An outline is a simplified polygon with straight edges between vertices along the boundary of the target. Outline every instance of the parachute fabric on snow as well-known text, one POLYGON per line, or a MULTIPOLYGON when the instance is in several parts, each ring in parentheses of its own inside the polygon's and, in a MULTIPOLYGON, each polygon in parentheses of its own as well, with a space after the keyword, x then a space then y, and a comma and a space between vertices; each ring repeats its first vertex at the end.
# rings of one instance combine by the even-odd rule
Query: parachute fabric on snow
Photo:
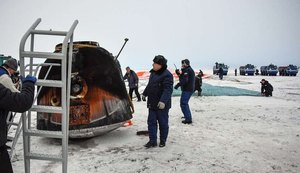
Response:
MULTIPOLYGON (((200 93, 204 96, 259 96, 260 94, 260 92, 244 89, 234 87, 220 86, 215 86, 205 83, 203 83, 202 86, 202 93, 200 93)), ((173 91, 173 96, 180 96, 181 94, 181 90, 179 89, 173 91)))

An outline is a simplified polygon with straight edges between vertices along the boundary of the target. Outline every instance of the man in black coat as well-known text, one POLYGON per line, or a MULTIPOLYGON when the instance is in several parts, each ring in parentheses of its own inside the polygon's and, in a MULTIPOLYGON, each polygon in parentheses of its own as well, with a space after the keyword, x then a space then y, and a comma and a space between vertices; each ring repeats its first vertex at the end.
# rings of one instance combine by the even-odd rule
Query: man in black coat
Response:
POLYGON ((24 112, 31 108, 33 102, 34 96, 34 85, 36 81, 36 77, 28 76, 22 80, 23 84, 22 85, 22 89, 20 93, 16 92, 13 92, 0 83, 0 172, 7 173, 12 173, 13 171, 10 160, 9 155, 7 151, 6 145, 7 139, 7 125, 6 121, 7 117, 9 111, 18 112, 24 112))
POLYGON ((222 67, 220 67, 218 71, 220 81, 221 80, 223 79, 223 73, 224 71, 222 67))
POLYGON ((268 97, 268 96, 272 96, 273 88, 273 87, 267 80, 263 79, 260 81, 261 85, 261 95, 268 97))
POLYGON ((123 78, 125 81, 127 78, 129 89, 129 95, 131 100, 132 100, 132 96, 133 92, 134 91, 136 95, 138 100, 136 101, 141 101, 141 98, 139 93, 138 88, 139 79, 137 75, 134 71, 129 68, 131 67, 126 67, 126 73, 123 78))
POLYGON ((149 81, 143 93, 143 99, 145 102, 146 98, 144 97, 148 97, 147 102, 147 107, 149 112, 147 121, 148 125, 149 137, 149 142, 143 146, 147 148, 153 147, 157 146, 157 129, 159 124, 160 136, 160 142, 159 147, 164 147, 168 136, 169 128, 168 122, 169 116, 169 110, 171 107, 171 100, 173 89, 173 76, 167 68, 167 60, 161 55, 157 55, 153 60, 153 68, 150 73, 149 81))
POLYGON ((198 75, 195 76, 195 92, 197 89, 198 93, 198 96, 201 96, 202 90, 201 86, 202 88, 202 79, 203 73, 201 73, 201 69, 198 74, 198 75))
POLYGON ((189 106, 189 102, 190 98, 194 92, 195 88, 195 73, 191 66, 190 65, 190 61, 187 59, 185 59, 181 61, 182 66, 181 69, 181 74, 179 70, 174 71, 176 72, 176 73, 179 77, 179 81, 174 88, 177 89, 180 87, 181 87, 181 92, 182 90, 180 101, 180 105, 182 112, 184 115, 185 120, 182 121, 182 123, 187 124, 191 124, 192 122, 192 115, 189 106))

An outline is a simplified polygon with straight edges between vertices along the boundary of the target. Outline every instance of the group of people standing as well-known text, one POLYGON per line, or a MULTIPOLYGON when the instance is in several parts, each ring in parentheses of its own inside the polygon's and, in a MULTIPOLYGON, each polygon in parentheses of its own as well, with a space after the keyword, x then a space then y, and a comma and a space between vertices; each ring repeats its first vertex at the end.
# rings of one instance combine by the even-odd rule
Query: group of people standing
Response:
MULTIPOLYGON (((174 80, 172 75, 167 68, 167 60, 163 55, 158 55, 154 57, 149 79, 148 83, 141 96, 138 90, 139 79, 136 73, 128 67, 126 69, 126 73, 123 78, 124 80, 128 79, 129 89, 129 96, 131 100, 133 92, 136 94, 138 101, 146 101, 147 97, 148 118, 147 120, 149 136, 149 141, 144 145, 146 148, 157 147, 157 134, 159 128, 159 147, 165 147, 169 131, 169 111, 171 107, 171 101, 173 90, 174 80)), ((0 172, 5 172, 9 173, 13 172, 6 144, 7 140, 7 125, 6 120, 10 111, 19 112, 24 112, 31 108, 34 97, 34 85, 37 79, 33 76, 21 77, 22 86, 21 90, 16 89, 16 85, 13 83, 12 76, 16 73, 18 66, 17 60, 10 58, 0 68, 0 164, 0 172)), ((175 71, 180 81, 175 85, 174 89, 181 88, 180 106, 182 111, 184 120, 181 122, 184 124, 192 124, 192 115, 189 106, 189 101, 194 92, 197 90, 200 97, 202 91, 201 87, 203 74, 201 69, 197 76, 192 68, 188 59, 181 60, 181 70, 177 69, 175 71)), ((261 93, 265 96, 272 96, 273 87, 269 82, 264 79, 261 82, 261 93)))
MULTIPOLYGON (((133 91, 135 91, 139 102, 140 100, 146 101, 147 97, 148 118, 147 120, 149 136, 149 140, 144 146, 147 148, 155 147, 158 145, 157 140, 157 134, 159 128, 159 147, 165 147, 169 131, 169 111, 171 107, 171 100, 173 89, 174 80, 173 79, 173 75, 167 69, 167 60, 161 55, 156 55, 153 60, 153 67, 150 71, 150 75, 148 83, 141 97, 138 91, 138 77, 135 72, 128 67, 126 69, 127 72, 123 78, 128 80, 129 90, 129 95, 131 100, 133 91)), ((181 60, 181 70, 177 69, 175 71, 180 81, 175 85, 174 89, 181 88, 180 106, 183 114, 183 124, 192 124, 192 114, 189 105, 189 101, 191 97, 196 90, 198 91, 198 96, 201 96, 202 88, 201 90, 203 72, 200 70, 196 76, 194 71, 190 65, 190 61, 187 59, 181 60)), ((273 87, 269 82, 263 79, 261 82, 262 87, 261 90, 262 95, 267 96, 272 96, 273 87)))

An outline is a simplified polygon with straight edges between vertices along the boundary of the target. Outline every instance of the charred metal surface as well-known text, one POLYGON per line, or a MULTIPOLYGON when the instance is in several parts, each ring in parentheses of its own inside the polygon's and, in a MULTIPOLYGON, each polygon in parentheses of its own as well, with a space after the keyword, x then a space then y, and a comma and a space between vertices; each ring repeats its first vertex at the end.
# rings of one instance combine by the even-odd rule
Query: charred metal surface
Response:
MULTIPOLYGON (((71 92, 70 109, 70 130, 78 130, 88 128, 90 129, 103 126, 107 126, 124 122, 132 118, 129 99, 124 82, 120 73, 120 68, 111 53, 103 48, 99 47, 97 42, 91 42, 93 44, 88 44, 89 42, 75 42, 74 46, 72 66, 71 92)), ((37 128, 47 130, 60 130, 61 118, 61 114, 38 113, 37 128)), ((38 105, 49 105, 56 106, 60 105, 61 93, 60 88, 51 88, 43 87, 38 98, 38 105)), ((53 66, 50 71, 47 79, 60 80, 61 76, 61 72, 60 67, 53 66)), ((44 79, 49 67, 42 67, 39 74, 38 79, 44 79)), ((50 60, 46 59, 45 63, 60 63, 60 60, 50 60)), ((57 45, 56 52, 60 50, 59 45, 57 45)))
POLYGON ((89 105, 85 104, 87 105, 70 106, 70 125, 76 125, 85 124, 89 124, 91 121, 90 116, 90 112, 89 105))

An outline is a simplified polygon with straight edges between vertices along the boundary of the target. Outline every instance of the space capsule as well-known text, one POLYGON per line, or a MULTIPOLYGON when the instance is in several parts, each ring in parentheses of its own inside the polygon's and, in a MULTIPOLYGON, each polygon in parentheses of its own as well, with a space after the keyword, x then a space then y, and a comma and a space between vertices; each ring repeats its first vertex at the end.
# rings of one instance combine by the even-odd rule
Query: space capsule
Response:
MULTIPOLYGON (((69 138, 85 138, 103 134, 116 129, 127 123, 132 117, 132 113, 133 109, 132 104, 128 96, 119 63, 113 55, 105 49, 99 46, 98 42, 87 41, 73 42, 73 50, 71 78, 70 100, 69 113, 69 138)), ((37 113, 37 129, 44 130, 57 131, 61 131, 61 114, 55 113, 37 113)), ((62 103, 60 102, 61 94, 61 88, 42 87, 36 103, 39 105, 54 106, 58 106, 62 103)), ((38 77, 39 79, 43 79, 47 76, 46 78, 52 80, 60 80, 61 76, 61 68, 57 66, 45 66, 41 68, 38 77)), ((55 52, 58 53, 62 51, 62 43, 55 46, 55 52)), ((60 63, 60 60, 48 59, 44 63, 60 63)))

